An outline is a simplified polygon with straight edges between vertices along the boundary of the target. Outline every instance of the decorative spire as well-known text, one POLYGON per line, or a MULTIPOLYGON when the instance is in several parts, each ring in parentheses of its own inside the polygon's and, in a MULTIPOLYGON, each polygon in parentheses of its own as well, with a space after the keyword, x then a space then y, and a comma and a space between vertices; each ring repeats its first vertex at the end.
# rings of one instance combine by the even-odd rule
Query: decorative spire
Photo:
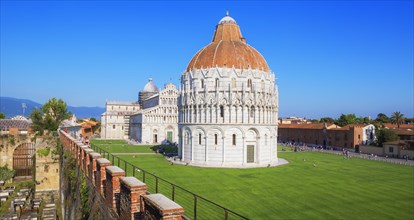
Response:
POLYGON ((226 11, 226 16, 229 16, 229 12, 227 8, 226 11))

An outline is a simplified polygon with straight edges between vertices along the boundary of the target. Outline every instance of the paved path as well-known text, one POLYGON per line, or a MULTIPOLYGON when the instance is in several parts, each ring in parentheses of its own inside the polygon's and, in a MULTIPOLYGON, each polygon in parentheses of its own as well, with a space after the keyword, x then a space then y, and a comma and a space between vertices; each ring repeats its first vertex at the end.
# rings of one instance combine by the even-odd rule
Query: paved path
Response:
POLYGON ((117 155, 154 155, 157 153, 153 152, 155 153, 136 153, 132 152, 130 153, 112 153, 110 154, 117 155))
MULTIPOLYGON (((364 159, 371 160, 386 162, 396 164, 411 166, 414 166, 414 160, 409 160, 394 158, 388 158, 384 157, 374 156, 367 154, 363 154, 351 152, 349 152, 349 155, 352 157, 364 159)), ((314 152, 325 153, 334 154, 340 156, 344 156, 342 152, 342 151, 325 150, 315 149, 306 149, 305 152, 314 152)), ((277 151, 280 152, 295 152, 293 151, 277 151)))

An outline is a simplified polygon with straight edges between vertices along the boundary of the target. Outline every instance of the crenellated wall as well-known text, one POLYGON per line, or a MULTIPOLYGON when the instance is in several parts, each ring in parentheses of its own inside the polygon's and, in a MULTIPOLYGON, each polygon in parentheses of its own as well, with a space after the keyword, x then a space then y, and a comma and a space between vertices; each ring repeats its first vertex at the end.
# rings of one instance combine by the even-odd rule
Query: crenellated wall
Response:
MULTIPOLYGON (((126 172, 117 166, 113 166, 110 161, 102 157, 99 153, 95 152, 88 146, 74 139, 63 131, 59 131, 60 139, 63 144, 64 151, 68 152, 75 161, 77 167, 84 175, 90 185, 89 190, 93 190, 91 194, 95 197, 102 197, 96 200, 103 201, 99 208, 101 209, 105 208, 110 209, 112 213, 116 213, 116 217, 105 216, 109 219, 116 218, 124 220, 129 219, 155 219, 174 219, 178 220, 183 219, 184 213, 184 209, 175 202, 160 194, 149 195, 146 184, 133 177, 125 177, 126 172)), ((93 206, 89 208, 93 211, 93 206)))

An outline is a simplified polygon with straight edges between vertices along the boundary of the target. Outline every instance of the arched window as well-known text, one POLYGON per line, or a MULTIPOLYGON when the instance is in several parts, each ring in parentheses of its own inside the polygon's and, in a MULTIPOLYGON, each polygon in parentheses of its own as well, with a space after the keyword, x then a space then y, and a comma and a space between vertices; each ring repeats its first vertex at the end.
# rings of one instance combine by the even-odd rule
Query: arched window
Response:
POLYGON ((217 145, 218 141, 218 135, 217 134, 213 135, 215 136, 215 145, 217 145))
POLYGON ((201 79, 201 88, 204 88, 204 81, 205 80, 201 79))
POLYGON ((254 117, 255 109, 253 106, 250 111, 250 117, 254 117))
POLYGON ((263 79, 261 82, 262 91, 263 90, 265 89, 265 83, 263 79))
POLYGON ((236 145, 236 134, 233 134, 232 137, 232 144, 235 145, 236 145))
POLYGON ((222 106, 220 106, 220 117, 224 117, 224 107, 222 106))
POLYGON ((250 79, 248 79, 247 84, 247 88, 251 88, 252 86, 252 80, 250 79))
POLYGON ((219 79, 217 77, 215 80, 215 88, 218 88, 219 86, 219 79))
POLYGON ((202 140, 202 136, 200 132, 199 137, 199 144, 201 145, 202 140))
POLYGON ((234 78, 232 78, 232 88, 236 88, 236 79, 234 78))

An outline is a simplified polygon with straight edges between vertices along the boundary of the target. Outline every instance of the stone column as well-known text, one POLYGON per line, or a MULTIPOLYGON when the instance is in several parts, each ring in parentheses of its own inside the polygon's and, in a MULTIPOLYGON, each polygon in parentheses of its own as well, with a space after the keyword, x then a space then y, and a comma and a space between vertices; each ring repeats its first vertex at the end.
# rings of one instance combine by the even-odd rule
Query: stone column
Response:
POLYGON ((107 166, 111 166, 112 164, 110 161, 105 158, 100 158, 98 159, 97 160, 97 170, 95 178, 95 187, 96 185, 98 192, 99 190, 101 194, 104 194, 105 183, 106 177, 106 173, 105 169, 107 166))
POLYGON ((243 145, 243 160, 241 161, 243 161, 242 165, 245 165, 246 164, 246 160, 247 154, 246 150, 245 137, 242 137, 243 145))
POLYGON ((205 144, 204 142, 205 146, 205 161, 207 164, 208 160, 208 142, 207 144, 208 141, 207 134, 206 133, 204 137, 205 141, 205 144))
POLYGON ((125 220, 136 219, 140 218, 142 213, 140 202, 141 196, 146 195, 147 189, 147 184, 143 183, 134 177, 122 177, 121 180, 120 204, 120 212, 119 216, 121 220, 125 220))
POLYGON ((173 201, 161 194, 150 194, 152 195, 147 195, 143 196, 144 208, 144 218, 142 219, 153 219, 174 220, 182 220, 183 218, 184 212, 184 208, 179 205, 173 201))
POLYGON ((222 162, 224 166, 225 160, 225 138, 223 134, 222 139, 222 162))
POLYGON ((89 167, 88 169, 89 173, 89 177, 92 182, 94 185, 96 184, 95 179, 95 173, 97 165, 96 164, 96 160, 102 157, 101 154, 94 152, 89 154, 89 167))
POLYGON ((242 118, 240 119, 242 119, 242 123, 245 123, 245 107, 243 104, 242 107, 241 112, 242 110, 241 114, 242 118))
POLYGON ((193 137, 191 133, 190 135, 189 139, 190 137, 190 141, 191 155, 191 162, 193 162, 194 158, 194 150, 193 137))
POLYGON ((181 139, 181 161, 185 161, 184 150, 184 149, 187 144, 185 141, 186 141, 186 137, 185 133, 186 134, 184 130, 182 128, 178 128, 181 129, 181 132, 177 131, 180 133, 181 133, 181 137, 178 138, 181 139))
POLYGON ((120 178, 125 176, 125 171, 120 168, 116 166, 108 166, 105 168, 106 174, 106 179, 105 196, 106 204, 111 208, 115 209, 119 216, 119 212, 120 204, 119 205, 120 200, 119 195, 120 197, 120 178))
POLYGON ((261 144, 260 141, 261 141, 260 137, 257 136, 256 139, 256 143, 254 153, 255 151, 255 160, 254 162, 258 164, 260 164, 261 163, 260 152, 261 154, 260 149, 261 144))

